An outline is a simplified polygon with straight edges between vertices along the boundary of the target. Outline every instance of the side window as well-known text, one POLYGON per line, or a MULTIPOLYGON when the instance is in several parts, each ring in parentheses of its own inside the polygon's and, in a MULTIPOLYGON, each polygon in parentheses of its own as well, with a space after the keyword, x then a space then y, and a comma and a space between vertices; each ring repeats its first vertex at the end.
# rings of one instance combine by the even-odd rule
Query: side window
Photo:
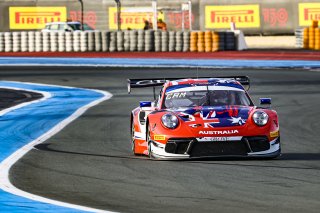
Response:
POLYGON ((50 30, 58 30, 58 26, 59 28, 58 24, 52 24, 50 30))

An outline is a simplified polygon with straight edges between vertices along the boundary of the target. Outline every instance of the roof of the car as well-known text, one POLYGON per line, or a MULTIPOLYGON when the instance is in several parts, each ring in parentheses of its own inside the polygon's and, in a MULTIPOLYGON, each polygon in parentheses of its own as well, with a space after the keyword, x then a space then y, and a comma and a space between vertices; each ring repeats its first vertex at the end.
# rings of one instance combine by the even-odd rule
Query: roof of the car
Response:
POLYGON ((237 81, 233 79, 223 78, 201 78, 197 79, 185 79, 169 81, 165 84, 165 87, 179 87, 177 88, 185 87, 189 85, 205 85, 220 86, 237 88, 243 90, 244 90, 243 86, 237 81))

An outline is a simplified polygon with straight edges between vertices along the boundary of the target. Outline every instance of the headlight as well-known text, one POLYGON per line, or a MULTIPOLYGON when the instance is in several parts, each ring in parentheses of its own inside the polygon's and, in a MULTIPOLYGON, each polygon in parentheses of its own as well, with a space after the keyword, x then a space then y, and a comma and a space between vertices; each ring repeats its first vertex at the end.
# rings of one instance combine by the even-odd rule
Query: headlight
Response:
POLYGON ((176 116, 172 114, 164 114, 161 119, 164 126, 171 129, 175 129, 178 125, 179 124, 179 120, 178 120, 177 116, 176 116))
POLYGON ((253 116, 253 120, 258 126, 262 126, 266 125, 268 121, 268 117, 267 113, 266 113, 262 111, 258 111, 254 112, 253 116))

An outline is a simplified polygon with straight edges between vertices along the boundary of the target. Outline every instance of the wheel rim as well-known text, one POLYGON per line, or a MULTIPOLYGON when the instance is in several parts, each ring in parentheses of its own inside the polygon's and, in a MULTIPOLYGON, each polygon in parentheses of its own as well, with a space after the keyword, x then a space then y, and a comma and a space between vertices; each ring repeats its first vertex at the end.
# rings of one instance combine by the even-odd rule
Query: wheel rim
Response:
POLYGON ((136 154, 135 151, 135 136, 134 132, 135 134, 134 128, 134 124, 132 124, 131 137, 131 145, 132 151, 135 155, 136 154))

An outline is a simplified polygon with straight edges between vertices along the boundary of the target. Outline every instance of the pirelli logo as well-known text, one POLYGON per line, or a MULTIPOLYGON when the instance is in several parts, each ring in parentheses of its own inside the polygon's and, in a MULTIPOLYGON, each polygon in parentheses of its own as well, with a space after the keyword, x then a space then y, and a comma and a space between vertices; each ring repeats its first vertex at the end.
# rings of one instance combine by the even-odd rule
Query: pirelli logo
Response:
POLYGON ((205 25, 206 28, 230 28, 230 23, 232 22, 236 23, 236 28, 256 28, 260 27, 260 10, 259 5, 224 5, 222 6, 205 6, 205 12, 206 16, 205 25))
MULTIPOLYGON (((152 23, 153 17, 153 13, 148 10, 150 8, 140 7, 127 8, 123 7, 125 8, 121 8, 121 15, 120 19, 121 23, 121 29, 126 29, 130 28, 131 29, 143 29, 145 20, 150 21, 148 22, 152 23)), ((113 30, 118 28, 117 27, 117 8, 115 7, 109 7, 109 29, 113 30)), ((164 14, 160 13, 157 14, 158 18, 163 19, 164 19, 164 14)))
POLYGON ((166 139, 165 135, 154 135, 154 140, 158 141, 162 141, 166 139))
POLYGON ((312 20, 320 20, 320 3, 299 3, 299 25, 302 26, 310 26, 312 20))
POLYGON ((53 22, 66 21, 67 17, 67 12, 66 7, 10 7, 9 9, 10 21, 10 29, 43 29, 46 23, 51 22, 53 22))

